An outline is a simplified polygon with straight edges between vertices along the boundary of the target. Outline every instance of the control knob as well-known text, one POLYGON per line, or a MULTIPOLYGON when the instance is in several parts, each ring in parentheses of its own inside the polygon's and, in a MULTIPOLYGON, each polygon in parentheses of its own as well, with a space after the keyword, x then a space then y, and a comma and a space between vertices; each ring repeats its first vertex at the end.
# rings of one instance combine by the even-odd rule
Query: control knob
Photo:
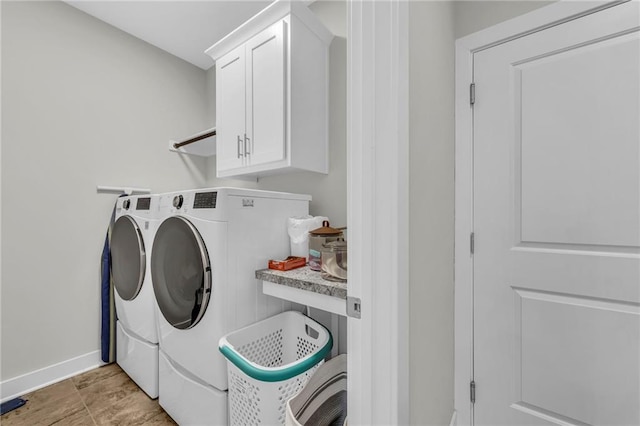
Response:
POLYGON ((123 202, 123 207, 125 210, 129 210, 131 202, 130 199, 125 199, 123 202))
POLYGON ((176 195, 173 199, 173 205, 176 209, 180 209, 183 203, 183 196, 181 195, 176 195))

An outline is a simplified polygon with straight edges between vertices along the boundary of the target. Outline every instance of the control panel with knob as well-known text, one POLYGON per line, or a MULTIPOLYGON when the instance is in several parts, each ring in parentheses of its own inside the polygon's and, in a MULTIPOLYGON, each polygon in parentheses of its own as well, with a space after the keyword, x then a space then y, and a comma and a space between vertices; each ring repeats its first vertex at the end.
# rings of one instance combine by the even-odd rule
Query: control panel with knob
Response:
POLYGON ((180 209, 182 207, 183 203, 184 200, 182 195, 175 195, 173 199, 173 205, 176 209, 180 209))

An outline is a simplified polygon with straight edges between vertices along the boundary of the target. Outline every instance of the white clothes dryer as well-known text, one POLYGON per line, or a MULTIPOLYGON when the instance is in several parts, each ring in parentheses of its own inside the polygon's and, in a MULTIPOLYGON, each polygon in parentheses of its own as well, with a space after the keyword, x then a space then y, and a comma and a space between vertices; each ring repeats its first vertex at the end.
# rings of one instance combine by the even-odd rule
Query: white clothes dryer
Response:
POLYGON ((287 218, 308 214, 310 196, 284 193, 232 188, 210 188, 167 194, 160 196, 160 215, 166 218, 159 224, 154 240, 151 261, 151 270, 158 311, 158 324, 160 348, 159 363, 159 403, 175 421, 183 425, 226 425, 228 420, 227 397, 227 371, 225 358, 218 352, 218 341, 224 334, 289 309, 291 303, 264 295, 259 281, 255 277, 255 271, 266 267, 269 259, 288 257, 290 248, 287 230, 287 218))
POLYGON ((116 217, 111 236, 111 273, 114 286, 114 295, 117 319, 116 326, 116 362, 146 394, 153 398, 158 398, 158 355, 157 314, 150 270, 150 258, 152 243, 158 220, 156 219, 158 199, 153 196, 131 196, 118 199, 116 209, 116 217))

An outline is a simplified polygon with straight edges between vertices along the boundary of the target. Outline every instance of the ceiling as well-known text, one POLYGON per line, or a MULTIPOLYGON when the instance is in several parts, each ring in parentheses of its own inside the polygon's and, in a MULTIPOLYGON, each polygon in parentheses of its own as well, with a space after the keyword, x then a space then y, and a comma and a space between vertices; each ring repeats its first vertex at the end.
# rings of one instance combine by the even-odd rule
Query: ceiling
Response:
POLYGON ((66 3, 155 46, 206 70, 213 65, 213 60, 203 53, 206 49, 221 39, 251 17, 270 4, 274 0, 247 1, 243 0, 175 1, 148 1, 132 0, 128 1, 106 0, 67 0, 66 3))

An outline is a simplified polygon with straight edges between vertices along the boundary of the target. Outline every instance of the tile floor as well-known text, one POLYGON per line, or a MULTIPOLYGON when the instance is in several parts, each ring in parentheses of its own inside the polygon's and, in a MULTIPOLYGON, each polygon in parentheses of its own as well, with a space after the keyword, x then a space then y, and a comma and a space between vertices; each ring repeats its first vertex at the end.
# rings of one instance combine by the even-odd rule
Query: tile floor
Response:
POLYGON ((177 424, 160 408, 157 400, 152 400, 115 364, 109 364, 22 396, 29 401, 23 406, 0 417, 0 425, 7 426, 66 425, 64 426, 135 425, 164 426, 177 424))

